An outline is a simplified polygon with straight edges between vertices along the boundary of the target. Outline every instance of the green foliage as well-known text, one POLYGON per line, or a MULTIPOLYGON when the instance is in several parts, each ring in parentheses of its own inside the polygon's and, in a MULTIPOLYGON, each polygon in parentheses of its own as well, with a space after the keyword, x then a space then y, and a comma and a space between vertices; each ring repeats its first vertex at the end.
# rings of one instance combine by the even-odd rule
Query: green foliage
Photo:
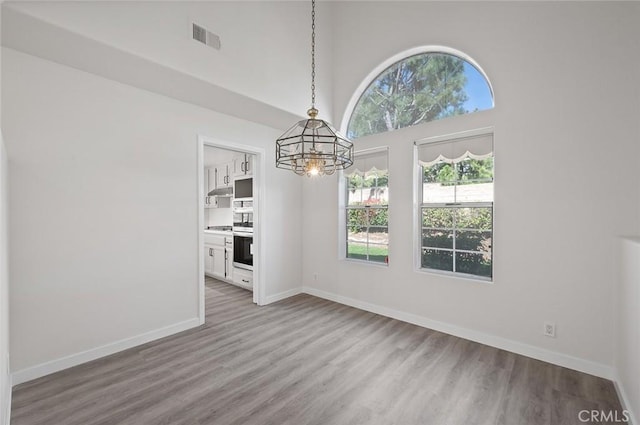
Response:
POLYGON ((464 61, 456 56, 440 53, 416 55, 399 62, 386 69, 364 92, 357 104, 348 126, 348 136, 352 138, 389 131, 468 112, 462 107, 468 98, 465 90, 466 78, 464 71, 464 61))
POLYGON ((364 177, 358 174, 354 174, 348 178, 348 186, 349 190, 354 190, 360 188, 366 188, 375 187, 386 188, 388 185, 388 173, 383 174, 378 175, 374 174, 364 177))
POLYGON ((423 167, 423 183, 440 183, 444 185, 449 185, 458 184, 456 185, 469 184, 480 180, 491 181, 493 178, 493 158, 488 158, 481 160, 468 158, 455 164, 443 161, 428 167, 423 167))
POLYGON ((422 218, 423 226, 432 229, 424 229, 422 233, 422 267, 443 270, 453 271, 454 266, 453 257, 453 251, 444 251, 437 248, 453 249, 454 227, 455 229, 455 271, 480 276, 491 277, 492 269, 492 209, 487 207, 477 208, 423 208, 423 214, 422 218), (458 252, 457 250, 477 251, 477 253, 458 252))
POLYGON ((361 204, 366 208, 351 209, 347 209, 347 225, 350 232, 355 233, 367 231, 374 233, 377 232, 387 232, 386 226, 388 226, 388 210, 385 208, 367 208, 365 206, 377 205, 381 205, 380 201, 376 199, 370 199, 361 204))
POLYGON ((492 227, 492 211, 490 207, 460 208, 434 208, 423 208, 423 227, 442 229, 452 229, 454 226, 458 229, 468 229, 490 231, 492 227))

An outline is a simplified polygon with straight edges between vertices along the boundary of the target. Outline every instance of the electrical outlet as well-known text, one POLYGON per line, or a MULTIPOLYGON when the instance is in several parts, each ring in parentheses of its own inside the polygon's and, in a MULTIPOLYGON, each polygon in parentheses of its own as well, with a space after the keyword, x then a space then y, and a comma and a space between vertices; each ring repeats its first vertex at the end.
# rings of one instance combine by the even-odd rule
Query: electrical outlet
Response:
POLYGON ((544 335, 550 337, 555 338, 556 336, 556 327, 555 323, 549 322, 545 322, 544 325, 544 335))
POLYGON ((318 281, 319 278, 318 273, 314 273, 313 276, 314 281, 318 281))

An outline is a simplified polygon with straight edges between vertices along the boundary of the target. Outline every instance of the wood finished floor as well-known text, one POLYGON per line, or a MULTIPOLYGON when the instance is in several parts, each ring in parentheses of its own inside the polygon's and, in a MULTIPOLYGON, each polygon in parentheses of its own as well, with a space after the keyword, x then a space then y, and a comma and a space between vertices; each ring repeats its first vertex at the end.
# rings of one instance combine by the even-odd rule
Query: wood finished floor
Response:
POLYGON ((207 323, 201 327, 20 385, 13 390, 11 425, 284 425, 326 424, 417 425, 493 424, 498 425, 560 424, 580 424, 578 412, 584 409, 621 410, 612 382, 307 295, 299 295, 265 307, 253 306, 250 292, 207 278, 206 291, 207 323))

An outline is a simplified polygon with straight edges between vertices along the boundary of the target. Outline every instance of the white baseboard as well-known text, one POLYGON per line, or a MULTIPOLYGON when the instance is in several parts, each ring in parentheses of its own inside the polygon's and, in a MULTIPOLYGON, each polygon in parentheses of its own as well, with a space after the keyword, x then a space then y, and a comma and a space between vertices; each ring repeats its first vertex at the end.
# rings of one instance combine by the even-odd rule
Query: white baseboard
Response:
POLYGON ((289 290, 285 291, 272 295, 266 297, 264 306, 265 305, 267 305, 299 294, 303 292, 302 288, 296 288, 289 290))
POLYGON ((616 379, 614 379, 614 384, 616 392, 621 403, 622 404, 622 408, 628 412, 630 417, 630 421, 626 424, 639 424, 636 419, 635 413, 632 409, 632 405, 625 390, 625 388, 618 374, 616 374, 616 379))
POLYGON ((612 380, 615 378, 612 367, 602 364, 541 348, 504 338, 433 320, 428 318, 351 298, 309 287, 303 287, 302 292, 374 313, 448 334, 480 343, 571 369, 612 380))
POLYGON ((4 416, 2 424, 5 425, 10 425, 11 413, 12 391, 12 375, 9 373, 7 377, 8 381, 7 386, 6 400, 3 400, 5 404, 3 404, 7 407, 4 413, 4 416))
POLYGON ((17 371, 12 374, 13 385, 18 385, 25 382, 84 363, 103 357, 137 346, 177 333, 196 327, 200 325, 200 321, 197 317, 188 320, 132 337, 121 340, 88 350, 17 371))

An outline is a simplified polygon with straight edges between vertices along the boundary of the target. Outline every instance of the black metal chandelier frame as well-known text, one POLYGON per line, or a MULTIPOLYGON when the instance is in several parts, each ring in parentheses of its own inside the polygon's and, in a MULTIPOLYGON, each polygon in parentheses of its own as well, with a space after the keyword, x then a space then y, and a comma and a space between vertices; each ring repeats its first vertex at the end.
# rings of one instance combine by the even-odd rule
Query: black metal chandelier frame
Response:
POLYGON ((329 175, 349 167, 353 164, 354 151, 352 142, 342 135, 326 121, 316 118, 319 112, 315 107, 315 0, 312 0, 311 77, 311 107, 307 112, 310 118, 299 121, 276 140, 276 168, 293 170, 297 175, 329 175))

